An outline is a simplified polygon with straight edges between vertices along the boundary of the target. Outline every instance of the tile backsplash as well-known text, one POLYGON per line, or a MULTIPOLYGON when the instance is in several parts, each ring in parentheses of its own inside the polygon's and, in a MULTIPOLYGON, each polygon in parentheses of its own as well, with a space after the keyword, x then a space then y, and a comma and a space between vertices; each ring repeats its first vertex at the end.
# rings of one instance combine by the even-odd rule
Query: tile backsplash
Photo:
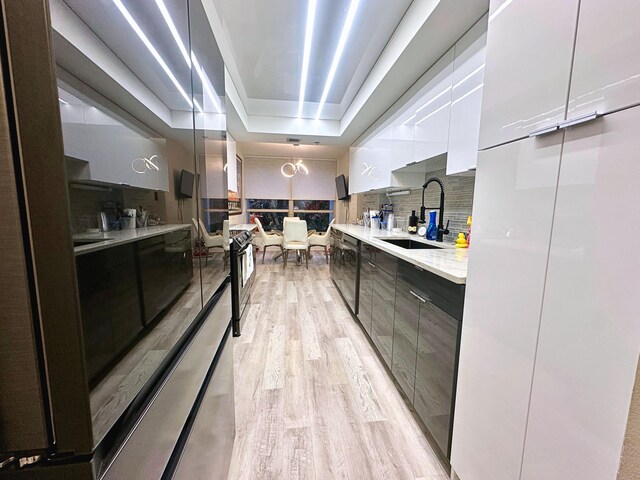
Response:
MULTIPOLYGON (((443 181, 445 194, 444 223, 450 220, 450 234, 444 237, 445 241, 454 242, 459 232, 467 233, 467 218, 472 214, 475 176, 446 176, 446 169, 426 173, 425 179, 434 176, 439 178, 443 181)), ((363 194, 362 208, 365 212, 368 208, 378 210, 382 204, 392 203, 394 207, 394 215, 408 217, 413 209, 416 213, 419 217, 421 201, 422 188, 411 189, 411 194, 405 195, 388 197, 383 193, 363 194)), ((440 188, 435 184, 430 184, 425 193, 425 207, 437 207, 439 203, 440 188)))

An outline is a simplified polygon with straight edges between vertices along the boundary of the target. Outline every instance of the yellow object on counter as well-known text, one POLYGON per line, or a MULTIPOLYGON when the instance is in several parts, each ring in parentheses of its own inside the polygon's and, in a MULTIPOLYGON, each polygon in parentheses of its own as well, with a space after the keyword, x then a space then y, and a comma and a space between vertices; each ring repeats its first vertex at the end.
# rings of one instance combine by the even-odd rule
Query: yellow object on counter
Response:
POLYGON ((456 241, 456 248, 467 248, 468 244, 464 234, 463 232, 459 233, 457 238, 456 241))

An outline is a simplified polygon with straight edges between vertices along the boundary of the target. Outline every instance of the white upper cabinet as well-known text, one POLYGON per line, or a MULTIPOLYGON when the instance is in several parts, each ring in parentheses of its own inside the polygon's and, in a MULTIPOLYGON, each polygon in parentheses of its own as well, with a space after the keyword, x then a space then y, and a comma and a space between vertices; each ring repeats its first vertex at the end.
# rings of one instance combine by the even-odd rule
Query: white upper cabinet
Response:
MULTIPOLYGON (((571 65, 577 21, 579 0, 491 0, 487 41, 485 75, 479 148, 484 149, 527 136, 535 131, 563 121, 570 81, 571 65)), ((610 2, 601 2, 606 9, 610 2)))
POLYGON ((640 18, 640 2, 636 0, 581 0, 580 10, 567 119, 571 119, 595 112, 602 114, 640 103, 640 30, 637 23, 640 18))
POLYGON ((353 147, 350 151, 350 162, 349 193, 353 194, 387 187, 391 185, 391 171, 395 168, 391 162, 393 143, 393 135, 394 129, 392 125, 383 129, 377 133, 370 139, 358 147, 353 147))
POLYGON ((169 178, 167 161, 165 151, 165 140, 161 138, 149 138, 137 132, 95 107, 80 103, 70 103, 60 106, 65 156, 79 160, 87 166, 82 169, 82 175, 78 179, 71 176, 70 180, 92 181, 96 182, 127 185, 140 188, 169 191, 169 178))
POLYGON ((640 298, 637 285, 637 273, 640 269, 640 255, 626 248, 636 244, 640 234, 640 218, 637 207, 640 201, 637 179, 640 175, 640 108, 636 107, 609 115, 588 124, 568 129, 565 137, 559 181, 529 418, 521 479, 588 480, 616 479, 640 350, 640 298), (603 228, 619 227, 619 235, 609 237, 603 228))
MULTIPOLYGON (((533 372, 548 253, 562 142, 562 132, 542 137, 526 139, 480 152, 477 165, 473 223, 461 340, 451 461, 452 466, 460 478, 466 480, 519 480, 533 372)), ((537 478, 554 478, 552 474, 537 478)))
POLYGON ((451 93, 452 85, 454 52, 452 47, 427 73, 428 78, 427 82, 406 112, 406 124, 414 127, 414 141, 413 156, 411 161, 421 161, 447 152, 451 103, 451 93))
POLYGON ((453 71, 453 80, 449 129, 447 163, 447 175, 465 172, 476 167, 478 150, 484 74, 487 24, 487 16, 485 16, 470 29, 455 46, 454 51, 455 55, 453 71))

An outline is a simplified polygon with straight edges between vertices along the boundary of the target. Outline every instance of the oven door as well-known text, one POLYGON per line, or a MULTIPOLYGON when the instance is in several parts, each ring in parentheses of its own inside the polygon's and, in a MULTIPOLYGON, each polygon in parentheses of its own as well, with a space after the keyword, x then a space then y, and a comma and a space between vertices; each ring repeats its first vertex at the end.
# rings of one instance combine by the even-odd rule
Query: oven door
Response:
POLYGON ((244 313, 250 297, 250 291, 255 276, 253 247, 250 243, 232 254, 232 269, 231 269, 233 292, 233 335, 238 337, 241 333, 241 324, 244 313))

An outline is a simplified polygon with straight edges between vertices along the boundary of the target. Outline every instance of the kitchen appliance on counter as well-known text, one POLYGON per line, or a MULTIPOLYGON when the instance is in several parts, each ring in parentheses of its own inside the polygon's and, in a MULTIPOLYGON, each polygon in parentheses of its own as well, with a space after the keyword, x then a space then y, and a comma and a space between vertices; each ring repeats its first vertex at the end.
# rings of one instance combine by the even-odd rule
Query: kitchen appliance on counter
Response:
POLYGON ((252 234, 248 231, 243 231, 232 237, 230 248, 230 255, 231 259, 230 266, 231 280, 233 336, 240 336, 243 316, 245 315, 246 308, 250 298, 250 290, 253 284, 255 275, 253 247, 251 243, 252 234))

